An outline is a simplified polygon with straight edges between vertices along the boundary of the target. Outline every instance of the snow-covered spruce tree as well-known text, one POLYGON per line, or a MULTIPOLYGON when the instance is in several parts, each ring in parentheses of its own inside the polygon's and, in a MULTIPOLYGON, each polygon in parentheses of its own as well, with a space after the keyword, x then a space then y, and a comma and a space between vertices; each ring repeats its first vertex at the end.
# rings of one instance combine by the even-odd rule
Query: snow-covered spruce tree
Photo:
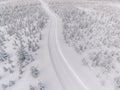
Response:
POLYGON ((40 72, 36 67, 32 66, 31 69, 31 73, 32 77, 37 78, 38 78, 38 77, 40 73, 40 72))

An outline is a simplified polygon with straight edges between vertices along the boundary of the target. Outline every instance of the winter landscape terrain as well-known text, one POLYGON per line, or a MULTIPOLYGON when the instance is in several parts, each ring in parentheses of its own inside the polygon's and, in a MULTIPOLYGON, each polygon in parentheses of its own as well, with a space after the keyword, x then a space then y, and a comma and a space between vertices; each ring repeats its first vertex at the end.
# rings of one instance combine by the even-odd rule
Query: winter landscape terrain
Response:
POLYGON ((120 15, 120 4, 119 0, 0 0, 0 90, 120 90, 120 15))

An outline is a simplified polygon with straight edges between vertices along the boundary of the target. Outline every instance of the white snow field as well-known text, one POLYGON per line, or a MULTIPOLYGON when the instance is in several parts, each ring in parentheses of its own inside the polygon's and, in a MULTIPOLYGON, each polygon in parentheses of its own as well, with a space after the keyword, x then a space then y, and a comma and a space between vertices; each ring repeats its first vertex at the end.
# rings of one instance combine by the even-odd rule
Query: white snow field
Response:
POLYGON ((0 0, 0 90, 120 90, 120 28, 120 4, 118 0, 112 0, 105 1, 101 0, 43 0, 0 0))

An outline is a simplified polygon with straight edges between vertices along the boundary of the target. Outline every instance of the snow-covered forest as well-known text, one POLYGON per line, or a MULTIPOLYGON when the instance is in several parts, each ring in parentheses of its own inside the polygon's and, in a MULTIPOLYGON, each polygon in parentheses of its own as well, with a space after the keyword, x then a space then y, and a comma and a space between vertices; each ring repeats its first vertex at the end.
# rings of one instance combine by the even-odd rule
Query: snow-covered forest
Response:
POLYGON ((119 60, 120 52, 119 47, 120 49, 120 37, 119 39, 120 33, 120 25, 119 27, 120 22, 119 11, 120 9, 116 6, 117 7, 107 4, 103 4, 92 2, 84 4, 85 3, 72 4, 68 5, 70 4, 56 3, 50 4, 52 11, 53 9, 55 13, 59 15, 62 20, 63 24, 62 23, 63 29, 62 33, 64 38, 64 42, 70 47, 74 48, 74 49, 82 58, 81 60, 83 64, 93 71, 96 75, 96 77, 100 79, 102 85, 107 85, 107 81, 108 82, 112 83, 113 87, 115 87, 115 89, 113 90, 118 90, 120 89, 119 86, 120 85, 119 80, 119 75, 120 71, 119 64, 120 66, 119 60))
MULTIPOLYGON (((40 4, 31 4, 29 5, 24 5, 18 6, 20 5, 15 6, 9 5, 1 5, 0 8, 0 73, 0 90, 10 90, 9 88, 13 86, 17 83, 19 79, 21 79, 24 74, 25 71, 27 66, 36 60, 35 59, 35 58, 38 53, 37 53, 41 48, 40 44, 43 37, 42 33, 44 32, 44 29, 47 25, 49 18, 49 17, 43 9, 40 4), (6 80, 5 76, 8 77, 7 80, 6 80), (4 80, 7 81, 4 84, 4 80)), ((39 69, 36 68, 36 66, 30 66, 31 68, 31 74, 33 78, 37 78, 38 77, 40 72, 39 69)), ((39 88, 44 88, 44 86, 40 86, 42 82, 41 81, 38 85, 39 88)), ((29 90, 37 90, 32 86, 31 85, 29 90)), ((44 89, 39 89, 42 90, 44 89)))
POLYGON ((120 15, 120 4, 119 0, 110 0, 106 1, 100 0, 54 0, 0 0, 0 90, 120 90, 120 15))

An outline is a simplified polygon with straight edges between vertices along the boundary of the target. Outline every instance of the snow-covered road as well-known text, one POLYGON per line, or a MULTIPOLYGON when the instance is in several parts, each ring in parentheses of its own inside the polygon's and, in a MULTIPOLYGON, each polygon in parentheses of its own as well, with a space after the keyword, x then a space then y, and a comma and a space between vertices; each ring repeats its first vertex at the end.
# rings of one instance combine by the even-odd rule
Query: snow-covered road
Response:
POLYGON ((70 65, 62 53, 61 49, 60 48, 58 39, 57 30, 60 30, 61 25, 61 21, 57 15, 49 9, 49 8, 46 3, 40 0, 42 6, 46 11, 50 17, 51 21, 51 26, 50 24, 51 28, 49 30, 48 45, 49 52, 51 57, 51 61, 55 70, 57 77, 58 75, 59 83, 60 81, 62 88, 63 86, 63 90, 89 90, 82 81, 70 65))

